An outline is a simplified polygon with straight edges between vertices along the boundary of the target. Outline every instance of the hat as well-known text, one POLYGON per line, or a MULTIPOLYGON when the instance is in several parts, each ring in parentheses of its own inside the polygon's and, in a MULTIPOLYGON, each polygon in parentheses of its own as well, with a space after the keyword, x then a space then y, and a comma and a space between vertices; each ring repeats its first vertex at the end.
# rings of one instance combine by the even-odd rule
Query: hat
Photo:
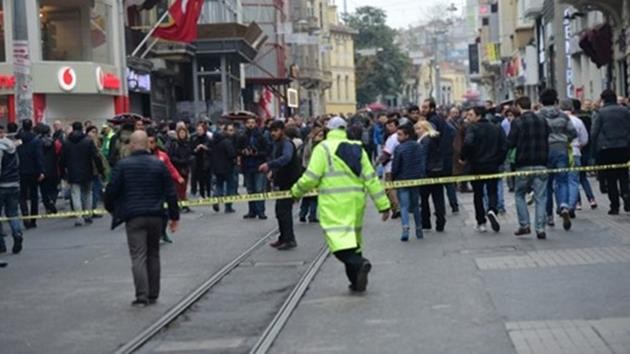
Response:
POLYGON ((330 119, 327 124, 327 128, 331 130, 340 129, 344 129, 348 126, 347 125, 346 121, 342 118, 338 116, 337 116, 330 119))

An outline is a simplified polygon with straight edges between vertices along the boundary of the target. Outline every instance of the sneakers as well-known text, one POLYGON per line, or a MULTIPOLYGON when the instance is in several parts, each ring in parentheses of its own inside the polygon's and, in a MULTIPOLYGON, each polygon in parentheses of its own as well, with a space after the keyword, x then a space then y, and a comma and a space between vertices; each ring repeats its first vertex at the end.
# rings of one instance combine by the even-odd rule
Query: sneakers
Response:
POLYGON ((409 239, 409 227, 403 227, 401 238, 402 243, 403 242, 407 242, 409 239))
POLYGON ((364 260, 359 269, 353 288, 354 291, 359 292, 365 292, 368 282, 368 274, 371 270, 371 264, 368 260, 364 260))
POLYGON ((591 209, 597 209, 598 205, 595 199, 593 199, 589 201, 591 209))
POLYGON ((544 231, 542 232, 537 232, 537 238, 540 240, 544 240, 548 237, 546 237, 546 233, 544 231))
POLYGON ((569 210, 565 208, 563 208, 560 214, 563 220, 563 227, 565 231, 569 231, 570 230, 572 225, 571 223, 571 219, 569 210))
POLYGON ((23 237, 21 236, 15 236, 14 238, 14 242, 12 250, 13 255, 14 254, 19 254, 21 251, 23 247, 22 248, 23 237))
POLYGON ((290 242, 285 242, 280 244, 276 247, 275 248, 282 251, 284 250, 288 250, 293 249, 297 247, 297 245, 295 241, 288 241, 290 242))
POLYGON ((531 228, 528 226, 524 227, 521 227, 516 231, 514 233, 515 236, 521 236, 531 234, 531 228))
POLYGON ((489 219, 491 226, 494 232, 499 232, 500 230, 500 225, 498 221, 498 219, 494 211, 490 210, 487 214, 487 218, 489 219))
POLYGON ((487 228, 485 224, 480 224, 476 226, 475 227, 475 231, 482 233, 486 233, 487 232, 487 228))

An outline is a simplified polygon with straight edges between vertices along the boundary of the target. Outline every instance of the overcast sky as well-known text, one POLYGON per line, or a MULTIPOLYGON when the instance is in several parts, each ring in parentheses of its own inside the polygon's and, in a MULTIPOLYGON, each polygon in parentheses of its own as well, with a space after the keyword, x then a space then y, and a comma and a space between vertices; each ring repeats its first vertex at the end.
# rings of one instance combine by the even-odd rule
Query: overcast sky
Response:
MULTIPOLYGON (((353 12, 355 8, 363 6, 371 6, 383 8, 387 13, 389 26, 396 28, 404 28, 411 24, 421 23, 424 19, 423 16, 427 9, 436 4, 443 3, 447 4, 454 3, 458 8, 460 14, 466 0, 346 0, 348 5, 348 11, 353 12)), ((341 12, 343 11, 343 0, 335 0, 341 12)))

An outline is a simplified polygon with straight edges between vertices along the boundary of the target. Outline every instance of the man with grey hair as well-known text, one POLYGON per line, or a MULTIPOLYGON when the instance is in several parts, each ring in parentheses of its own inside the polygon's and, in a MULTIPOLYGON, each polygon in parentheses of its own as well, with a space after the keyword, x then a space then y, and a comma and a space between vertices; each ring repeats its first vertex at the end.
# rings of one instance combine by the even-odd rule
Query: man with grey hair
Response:
POLYGON ((179 210, 174 185, 167 169, 163 163, 148 151, 148 138, 146 132, 139 130, 130 135, 131 155, 118 162, 112 172, 112 177, 105 194, 105 207, 112 215, 112 229, 124 222, 126 226, 127 239, 131 258, 136 298, 131 305, 135 307, 144 307, 157 301, 160 289, 160 269, 159 244, 162 234, 163 220, 168 215, 171 232, 175 232, 178 226, 179 210), (168 204, 168 213, 164 208, 164 204, 168 204))

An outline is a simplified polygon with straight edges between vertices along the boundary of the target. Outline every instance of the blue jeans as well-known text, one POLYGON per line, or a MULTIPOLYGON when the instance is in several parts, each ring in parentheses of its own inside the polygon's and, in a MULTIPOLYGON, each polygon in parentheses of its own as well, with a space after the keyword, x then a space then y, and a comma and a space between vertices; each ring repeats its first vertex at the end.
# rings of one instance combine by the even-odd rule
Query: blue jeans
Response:
MULTIPOLYGON (((546 210, 548 216, 553 216, 553 196, 555 190, 555 198, 559 209, 569 209, 569 174, 565 172, 566 173, 557 173, 549 175, 547 187, 547 194, 548 194, 546 210)), ((567 151, 552 150, 549 154, 548 167, 552 169, 559 168, 567 168, 569 161, 567 151)))
MULTIPOLYGON (((580 172, 570 172, 569 175, 569 205, 570 209, 575 210, 577 204, 580 198, 580 187, 581 183, 580 178, 580 172)), ((574 156, 574 163, 575 167, 581 166, 581 156, 574 156)))
MULTIPOLYGON (((0 216, 4 210, 4 215, 9 218, 18 217, 19 187, 10 187, 8 188, 0 187, 0 216)), ((12 237, 22 236, 21 224, 20 220, 16 219, 9 220, 9 222, 12 232, 12 237)), ((2 238, 5 236, 2 228, 2 224, 0 222, 0 243, 2 242, 2 238)))
MULTIPOLYGON (((236 195, 236 182, 234 178, 234 173, 230 172, 226 174, 215 174, 216 180, 216 196, 227 196, 236 195)), ((232 203, 225 203, 225 210, 232 210, 232 203)))
POLYGON ((450 183, 445 185, 447 197, 450 205, 451 209, 458 210, 459 206, 457 196, 456 187, 455 183, 450 183))
POLYGON ((399 200, 401 216, 401 221, 403 229, 409 229, 410 220, 409 219, 409 214, 412 213, 414 218, 414 222, 417 230, 422 228, 422 223, 419 202, 419 197, 420 193, 419 188, 413 187, 411 188, 403 188, 397 189, 397 195, 399 200))
MULTIPOLYGON (((245 185, 247 190, 248 194, 256 193, 260 193, 264 192, 265 185, 266 181, 264 174, 257 172, 246 172, 243 173, 245 185)), ((265 201, 257 201, 255 202, 249 202, 248 204, 249 208, 248 215, 257 216, 265 216, 265 201)))
MULTIPOLYGON (((579 172, 580 183, 589 201, 595 200, 594 192, 593 194, 592 188, 587 176, 587 172, 579 172)), ((584 153, 580 160, 580 166, 588 166, 591 164, 589 163, 590 157, 590 153, 584 153)), ((579 193, 578 195, 578 201, 579 199, 579 193)))
MULTIPOLYGON (((548 175, 531 175, 529 176, 520 176, 515 178, 515 201, 519 226, 524 228, 530 226, 530 219, 528 207, 526 200, 526 194, 530 191, 534 191, 535 209, 535 230, 542 233, 545 229, 546 217, 547 191, 548 175)), ((545 170, 546 166, 533 166, 529 167, 518 168, 517 171, 545 170)))
POLYGON ((306 218, 307 214, 309 217, 309 221, 315 221, 317 218, 317 197, 304 197, 301 202, 299 216, 301 218, 306 218))
MULTIPOLYGON (((504 196, 504 181, 503 179, 499 179, 497 183, 497 212, 504 213, 506 212, 504 196)), ((484 188, 483 203, 485 210, 489 210, 489 205, 488 197, 487 192, 488 194, 487 188, 484 188)))
POLYGON ((103 190, 103 186, 101 180, 99 176, 95 176, 92 183, 92 209, 97 209, 98 205, 102 198, 103 190))

